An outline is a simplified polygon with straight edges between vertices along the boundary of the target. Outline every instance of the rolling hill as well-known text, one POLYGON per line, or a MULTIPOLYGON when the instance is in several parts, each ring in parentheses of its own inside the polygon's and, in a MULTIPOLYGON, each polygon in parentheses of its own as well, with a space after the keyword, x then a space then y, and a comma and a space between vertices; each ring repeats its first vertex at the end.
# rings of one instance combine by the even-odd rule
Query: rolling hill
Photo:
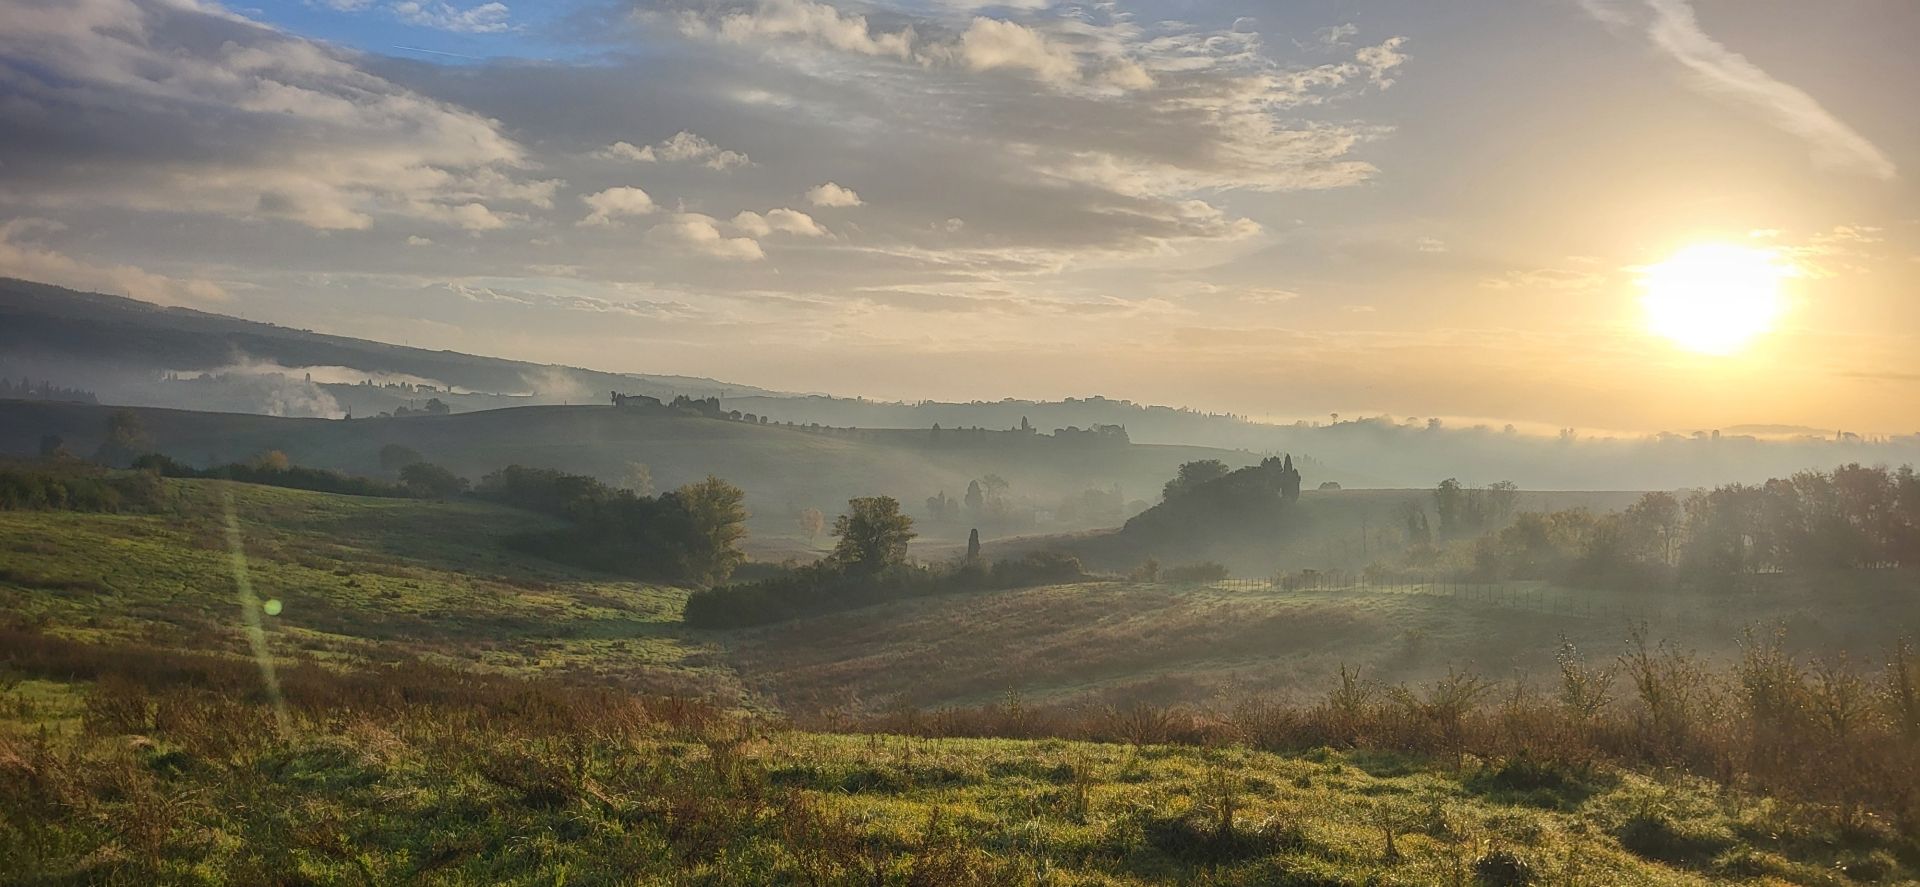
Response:
MULTIPOLYGON (((536 406, 406 418, 306 419, 133 407, 154 449, 191 464, 214 464, 246 459, 269 449, 285 452, 296 464, 368 474, 381 472, 377 453, 386 444, 401 444, 471 479, 512 463, 586 473, 623 485, 633 464, 646 464, 657 487, 665 489, 714 473, 746 489, 762 551, 807 549, 793 517, 809 506, 835 515, 852 496, 893 495, 918 515, 924 499, 940 492, 958 498, 972 480, 996 473, 1009 482, 1009 498, 1029 505, 1024 517, 981 528, 989 536, 1034 530, 1033 509, 1050 509, 1063 497, 1118 485, 1128 498, 1151 498, 1182 462, 1215 457, 1236 465, 1258 460, 1251 454, 1191 447, 1135 445, 1080 445, 1043 436, 1004 439, 982 446, 943 446, 926 432, 825 429, 764 425, 598 406, 536 406)), ((47 433, 61 436, 76 453, 91 453, 104 436, 109 406, 14 401, 0 403, 0 454, 31 455, 47 433)), ((921 520, 928 542, 965 538, 970 523, 921 520)))

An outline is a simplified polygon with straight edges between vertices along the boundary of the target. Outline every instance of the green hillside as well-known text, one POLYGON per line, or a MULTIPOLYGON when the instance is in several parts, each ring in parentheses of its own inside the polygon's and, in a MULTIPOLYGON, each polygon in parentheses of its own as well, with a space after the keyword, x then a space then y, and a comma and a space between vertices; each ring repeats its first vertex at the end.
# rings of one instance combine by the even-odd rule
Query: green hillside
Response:
POLYGON ((219 481, 171 481, 173 506, 161 515, 0 511, 0 610, 61 637, 248 656, 225 525, 229 504, 237 521, 251 587, 282 608, 270 621, 275 651, 289 658, 352 665, 413 656, 509 674, 562 671, 617 680, 634 687, 693 692, 742 703, 730 671, 708 663, 711 652, 676 629, 684 590, 619 581, 512 552, 497 543, 502 536, 547 525, 541 516, 488 505, 342 496, 219 481))

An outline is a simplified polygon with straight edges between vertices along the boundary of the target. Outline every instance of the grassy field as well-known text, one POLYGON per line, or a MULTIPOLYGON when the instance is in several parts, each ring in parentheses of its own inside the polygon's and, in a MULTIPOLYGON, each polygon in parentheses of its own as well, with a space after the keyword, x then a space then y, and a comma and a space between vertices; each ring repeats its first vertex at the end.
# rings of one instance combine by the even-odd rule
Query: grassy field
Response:
POLYGON ((877 712, 902 704, 928 707, 981 704, 1013 693, 1038 704, 1221 701, 1258 697, 1311 701, 1327 691, 1344 664, 1386 683, 1419 683, 1459 669, 1546 686, 1559 677, 1555 655, 1564 640, 1604 661, 1623 651, 1631 627, 1645 623, 1656 637, 1723 663, 1737 654, 1743 631, 1784 629, 1791 650, 1803 656, 1845 652, 1869 661, 1920 624, 1920 600, 1911 574, 1891 572, 1816 580, 1769 580, 1740 595, 1679 595, 1575 590, 1531 582, 1486 586, 1406 585, 1294 591, 1234 584, 1176 585, 1108 582, 912 600, 786 623, 722 640, 741 678, 774 703, 792 712, 877 712))
POLYGON ((1843 883, 1900 876, 1902 864, 1871 843, 1834 847, 1781 804, 1717 792, 1704 784, 1610 773, 1545 792, 1514 790, 1498 768, 1440 769, 1389 756, 1321 751, 1290 757, 1249 751, 1053 741, 937 740, 737 730, 622 709, 474 722, 452 708, 381 712, 344 708, 303 710, 283 733, 247 708, 164 695, 154 709, 130 713, 129 704, 16 703, 0 739, 0 794, 12 814, 0 842, 13 883, 396 884, 802 884, 1299 885, 1843 883), (69 724, 56 738, 20 738, 34 720, 69 724))
POLYGON ((267 619, 274 651, 281 656, 325 661, 386 661, 401 656, 462 663, 508 673, 562 670, 617 679, 640 687, 705 693, 741 702, 731 671, 713 664, 712 650, 678 630, 684 590, 618 581, 509 551, 496 542, 500 536, 545 525, 543 517, 490 505, 340 496, 220 481, 170 481, 176 495, 171 513, 140 515, 0 511, 0 609, 63 636, 104 640, 135 640, 168 647, 247 652, 224 521, 229 501, 238 522, 250 582, 260 598, 278 601, 279 613, 267 619))
POLYGON ((0 881, 25 883, 866 884, 1913 884, 1920 850, 1887 821, 1784 800, 1671 772, 1562 756, 1547 766, 1513 754, 1519 724, 1488 699, 1469 752, 1335 750, 1286 739, 1263 702, 1289 698, 1320 706, 1343 663, 1382 681, 1425 687, 1454 668, 1548 681, 1562 634, 1607 662, 1636 618, 1676 641, 1725 659, 1746 624, 1782 623, 1801 650, 1873 652, 1920 618, 1908 575, 1766 582, 1737 598, 1679 599, 1526 586, 1476 596, 1417 586, 1299 591, 1105 582, 907 601, 745 632, 692 632, 677 622, 684 591, 617 581, 508 552, 494 541, 543 519, 490 505, 345 497, 214 481, 171 481, 172 510, 151 516, 0 511, 0 881), (1022 707, 1091 711, 1097 740, 933 738, 817 731, 985 702, 1010 736, 1044 732, 1022 707), (279 606, 264 624, 283 687, 284 721, 250 660, 226 528, 230 506, 252 590, 279 606), (1181 704, 1209 726, 1176 744, 1128 719, 1160 717, 1140 701, 1181 704))

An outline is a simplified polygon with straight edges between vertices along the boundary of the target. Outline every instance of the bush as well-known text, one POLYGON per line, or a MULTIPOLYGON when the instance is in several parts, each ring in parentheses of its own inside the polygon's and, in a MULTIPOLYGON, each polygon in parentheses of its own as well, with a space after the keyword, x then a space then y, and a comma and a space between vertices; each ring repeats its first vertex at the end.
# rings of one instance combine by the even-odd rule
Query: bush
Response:
POLYGON ((48 460, 39 462, 0 463, 0 510, 58 510, 87 512, 154 511, 164 505, 167 497, 165 486, 156 474, 146 471, 119 472, 72 460, 48 460))

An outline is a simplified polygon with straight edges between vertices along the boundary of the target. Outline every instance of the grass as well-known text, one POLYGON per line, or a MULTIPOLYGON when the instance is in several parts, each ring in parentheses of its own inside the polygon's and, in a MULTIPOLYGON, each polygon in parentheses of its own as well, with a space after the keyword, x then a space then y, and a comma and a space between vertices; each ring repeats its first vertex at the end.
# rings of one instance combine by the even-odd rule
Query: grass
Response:
POLYGON ((1846 883, 1844 866, 1893 878, 1911 872, 1881 847, 1815 847, 1827 838, 1777 803, 1720 792, 1703 783, 1623 775, 1569 810, 1513 803, 1476 785, 1476 778, 1405 759, 1328 751, 1286 756, 1248 750, 1060 741, 831 735, 771 729, 706 713, 598 696, 576 701, 552 686, 503 684, 466 690, 464 698, 403 706, 306 687, 287 731, 275 731, 261 708, 204 691, 142 690, 106 680, 86 694, 78 729, 62 738, 17 721, 0 730, 0 841, 13 883, 799 884, 1489 884, 1475 869, 1523 873, 1522 884, 1846 883))
POLYGON ((697 691, 739 700, 730 672, 710 664, 711 653, 676 627, 684 590, 618 581, 511 552, 496 544, 498 537, 544 522, 540 517, 488 505, 350 497, 215 481, 174 481, 174 510, 157 515, 0 512, 0 604, 13 616, 66 636, 101 640, 132 639, 172 646, 245 653, 224 527, 224 498, 230 496, 239 520, 251 583, 259 598, 279 600, 282 609, 268 624, 275 648, 290 657, 349 663, 405 655, 469 664, 501 672, 576 671, 663 690, 697 691))
POLYGON ((1659 636, 1718 662, 1734 659, 1744 627, 1782 625, 1796 653, 1875 655, 1920 624, 1920 598, 1912 594, 1913 575, 1892 572, 1773 581, 1741 596, 1671 596, 1586 591, 1512 582, 1510 604, 1450 596, 1431 587, 1399 586, 1313 590, 1109 582, 902 601, 856 611, 806 619, 723 638, 730 661, 747 683, 780 707, 797 712, 845 709, 875 713, 903 703, 924 707, 982 704, 1014 692, 1031 701, 1062 704, 1124 702, 1143 699, 1161 704, 1219 697, 1308 699, 1319 696, 1342 665, 1361 666, 1369 677, 1392 683, 1428 681, 1456 668, 1550 684, 1558 676, 1555 654, 1562 636, 1604 660, 1623 650, 1632 623, 1655 625, 1659 636))
MULTIPOLYGON (((484 505, 356 498, 211 481, 175 481, 173 510, 159 516, 0 512, 0 882, 23 883, 1320 884, 1914 884, 1920 851, 1885 787, 1914 784, 1898 735, 1867 719, 1862 695, 1752 647, 1740 682, 1700 698, 1673 749, 1645 744, 1665 727, 1635 720, 1630 674, 1616 685, 1618 715, 1571 737, 1552 700, 1474 683, 1465 671, 1550 673, 1558 633, 1570 633, 1603 664, 1625 629, 1611 620, 1449 599, 1402 587, 1309 592, 1107 582, 900 602, 745 633, 694 633, 677 624, 683 591, 621 582, 505 552, 493 540, 541 519, 484 505), (223 529, 232 498, 254 591, 285 606, 267 625, 288 712, 282 725, 247 653, 223 529), (1820 763, 1836 705, 1854 707, 1835 724, 1864 731, 1840 744, 1885 775, 1822 794, 1820 763), (1369 663, 1352 699, 1322 695, 1341 662, 1369 663), (1763 722, 1754 689, 1791 685, 1786 715, 1763 722), (913 709, 992 702, 978 710, 913 709), (1274 706, 1290 694, 1315 706, 1274 706)), ((1822 645, 1868 642, 1913 621, 1905 577, 1878 574, 1812 595, 1799 583, 1764 587, 1739 600, 1740 616, 1781 618, 1822 645)), ((1684 640, 1729 635, 1728 600, 1642 602, 1684 640)), ((1689 667, 1655 656, 1661 680, 1683 680, 1689 667)))

